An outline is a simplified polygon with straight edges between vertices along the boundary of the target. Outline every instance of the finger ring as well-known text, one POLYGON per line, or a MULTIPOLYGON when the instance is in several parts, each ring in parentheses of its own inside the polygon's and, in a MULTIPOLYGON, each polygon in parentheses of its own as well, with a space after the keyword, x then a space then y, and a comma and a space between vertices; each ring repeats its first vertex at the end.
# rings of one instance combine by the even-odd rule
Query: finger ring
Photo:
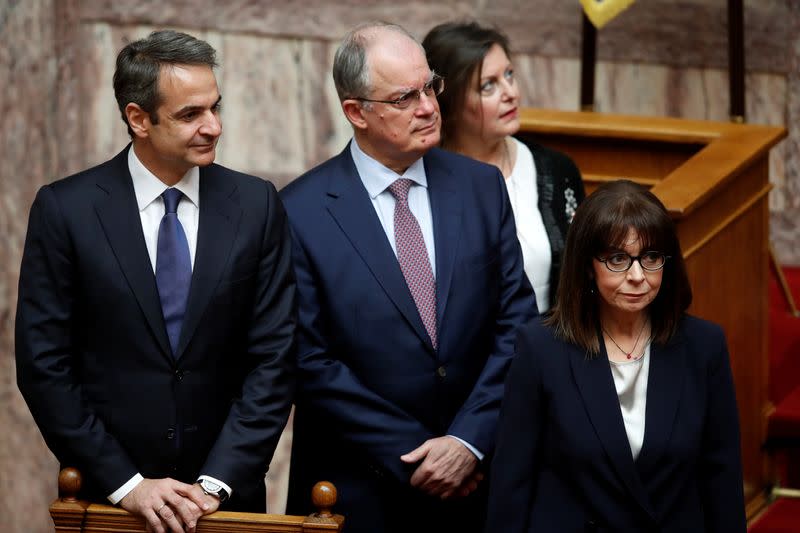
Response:
POLYGON ((156 511, 156 513, 160 515, 161 510, 167 505, 165 501, 156 511))

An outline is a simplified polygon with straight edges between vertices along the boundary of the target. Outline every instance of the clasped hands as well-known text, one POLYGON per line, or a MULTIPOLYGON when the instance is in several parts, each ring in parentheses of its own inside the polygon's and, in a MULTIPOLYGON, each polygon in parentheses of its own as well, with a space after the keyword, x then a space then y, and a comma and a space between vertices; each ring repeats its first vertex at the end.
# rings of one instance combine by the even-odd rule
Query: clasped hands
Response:
POLYGON ((483 473, 477 469, 478 460, 474 454, 455 438, 447 436, 426 440, 422 445, 401 457, 402 462, 412 464, 422 461, 411 476, 410 484, 432 496, 447 499, 466 496, 477 489, 478 485, 483 478, 483 473))
POLYGON ((202 516, 217 511, 220 502, 218 498, 205 494, 198 484, 191 485, 169 478, 161 479, 144 479, 119 502, 120 506, 129 512, 145 519, 147 531, 155 533, 194 533, 198 519, 202 516))

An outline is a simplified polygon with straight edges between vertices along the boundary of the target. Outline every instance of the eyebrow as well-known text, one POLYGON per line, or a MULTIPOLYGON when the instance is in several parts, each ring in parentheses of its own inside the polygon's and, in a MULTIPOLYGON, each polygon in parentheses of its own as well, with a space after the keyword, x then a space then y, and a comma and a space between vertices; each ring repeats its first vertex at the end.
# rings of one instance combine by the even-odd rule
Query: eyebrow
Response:
MULTIPOLYGON (((482 76, 481 81, 487 80, 485 81, 496 79, 498 78, 498 76, 493 74, 491 75, 482 76)), ((513 70, 514 68, 513 66, 510 62, 502 71, 500 75, 501 78, 508 70, 513 70)))
MULTIPOLYGON (((394 95, 394 99, 398 99, 411 92, 421 90, 421 88, 413 87, 407 87, 405 88, 401 88, 394 92, 389 94, 394 95)), ((432 69, 430 76, 427 80, 423 85, 423 87, 432 81, 437 75, 432 69)))
MULTIPOLYGON (((172 115, 175 116, 180 116, 186 114, 190 112, 197 111, 204 109, 204 106, 185 106, 172 115)), ((219 105, 222 99, 222 95, 220 94, 215 102, 211 107, 215 107, 219 105)))

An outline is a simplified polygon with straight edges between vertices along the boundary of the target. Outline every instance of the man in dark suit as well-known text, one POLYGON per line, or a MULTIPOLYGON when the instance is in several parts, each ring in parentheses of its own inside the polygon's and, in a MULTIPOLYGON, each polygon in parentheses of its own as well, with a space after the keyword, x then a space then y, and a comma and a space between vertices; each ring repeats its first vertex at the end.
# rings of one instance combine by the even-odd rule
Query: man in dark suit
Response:
POLYGON ((142 517, 153 531, 193 531, 198 517, 218 509, 265 511, 264 474, 287 418, 293 395, 294 363, 291 354, 296 317, 288 224, 275 189, 267 182, 213 164, 221 126, 219 112, 220 97, 214 73, 215 51, 209 44, 175 31, 160 31, 126 46, 118 56, 113 88, 133 143, 106 163, 41 188, 32 207, 21 270, 16 325, 17 382, 50 449, 65 466, 77 466, 84 475, 85 498, 109 500, 142 517))
POLYGON ((303 513, 314 479, 329 479, 340 489, 337 510, 346 516, 348 532, 380 533, 391 531, 480 531, 485 500, 480 462, 492 453, 504 379, 513 353, 514 329, 537 311, 532 291, 525 277, 510 206, 500 172, 494 167, 438 149, 440 120, 436 98, 444 85, 428 67, 422 47, 399 26, 372 23, 350 32, 335 55, 333 73, 342 108, 354 131, 354 138, 342 153, 294 181, 281 193, 293 230, 293 258, 298 279, 298 392, 290 482, 289 511, 303 513))

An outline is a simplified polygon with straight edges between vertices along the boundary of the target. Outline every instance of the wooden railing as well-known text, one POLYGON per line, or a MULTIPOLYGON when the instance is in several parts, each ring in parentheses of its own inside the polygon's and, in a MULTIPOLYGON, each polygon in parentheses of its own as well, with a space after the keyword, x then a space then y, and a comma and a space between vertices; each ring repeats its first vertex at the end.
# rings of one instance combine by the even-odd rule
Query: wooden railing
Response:
MULTIPOLYGON (((201 518, 197 523, 196 533, 303 533, 342 532, 344 517, 332 513, 337 497, 336 489, 331 483, 322 481, 316 484, 312 492, 312 500, 317 512, 307 516, 228 512, 220 511, 201 518)), ((78 499, 78 494, 81 487, 81 475, 76 468, 64 468, 59 475, 59 498, 54 501, 50 507, 50 513, 54 523, 56 533, 131 533, 145 532, 145 524, 143 520, 120 508, 107 505, 92 503, 78 499)))

